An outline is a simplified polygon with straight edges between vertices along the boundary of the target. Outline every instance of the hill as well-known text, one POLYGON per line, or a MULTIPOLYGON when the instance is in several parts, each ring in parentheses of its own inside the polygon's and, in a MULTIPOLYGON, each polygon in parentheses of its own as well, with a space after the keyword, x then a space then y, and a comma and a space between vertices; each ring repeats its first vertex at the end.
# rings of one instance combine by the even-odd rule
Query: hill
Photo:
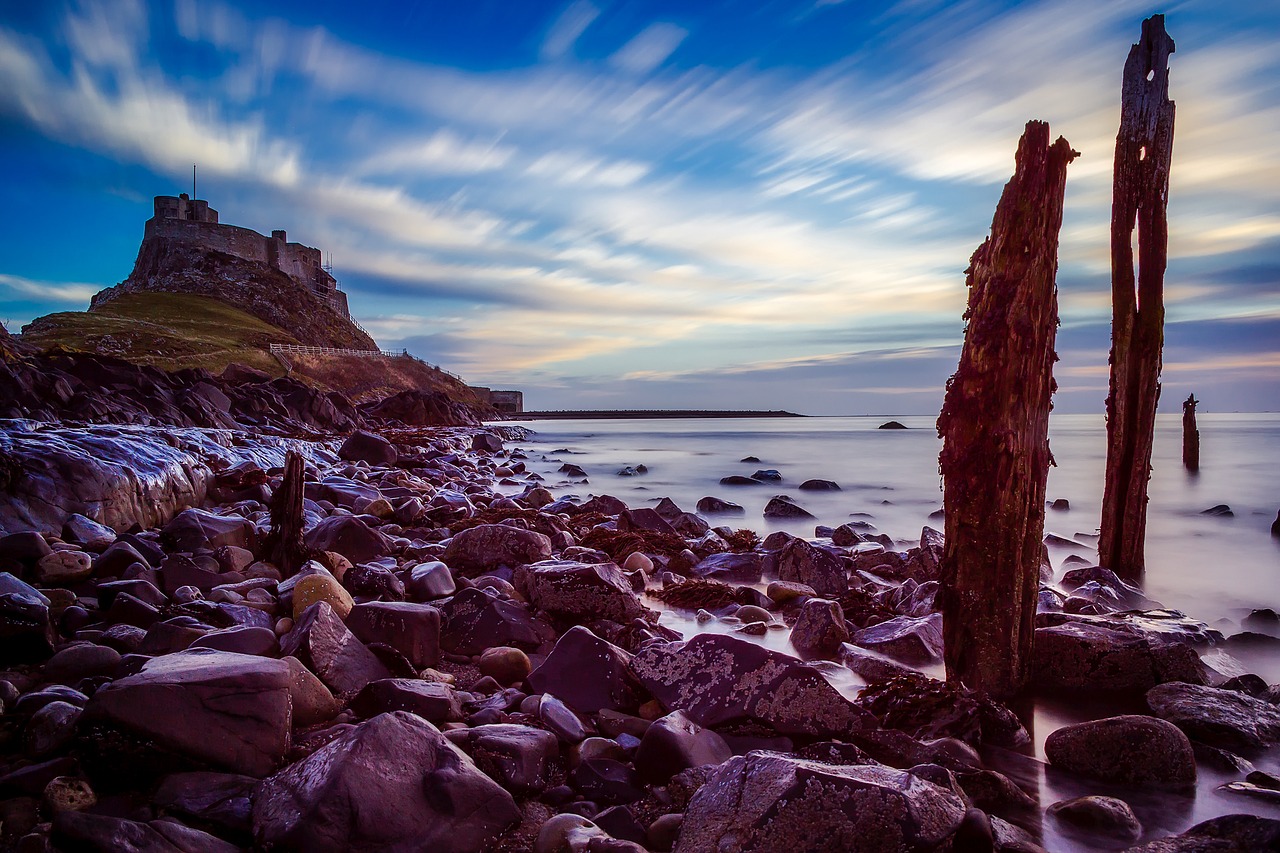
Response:
POLYGON ((218 373, 229 364, 239 363, 282 376, 285 370, 267 351, 270 343, 297 344, 297 339, 281 329, 215 298, 175 293, 125 293, 86 312, 62 312, 41 317, 22 329, 21 341, 41 352, 57 348, 71 351, 97 353, 167 370, 195 367, 218 373))
POLYGON ((299 344, 292 335, 216 298, 176 293, 123 293, 87 312, 63 312, 42 317, 25 326, 18 341, 28 349, 37 352, 62 351, 112 356, 136 364, 172 371, 199 367, 218 375, 230 364, 247 365, 276 378, 288 374, 319 389, 339 391, 356 403, 372 402, 407 390, 442 393, 452 400, 489 413, 488 403, 477 398, 461 379, 411 356, 395 358, 336 355, 286 355, 283 363, 268 352, 269 344, 299 344))

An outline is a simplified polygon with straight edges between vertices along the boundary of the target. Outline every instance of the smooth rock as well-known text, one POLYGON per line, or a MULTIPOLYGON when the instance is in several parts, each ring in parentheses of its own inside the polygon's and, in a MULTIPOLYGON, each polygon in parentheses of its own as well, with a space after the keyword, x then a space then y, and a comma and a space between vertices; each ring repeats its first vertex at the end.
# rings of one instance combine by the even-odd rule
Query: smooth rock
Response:
POLYGON ((553 694, 581 713, 595 713, 604 708, 616 711, 634 711, 645 698, 644 692, 630 671, 631 655, 623 649, 598 637, 584 626, 575 626, 560 637, 551 653, 528 677, 531 686, 536 692, 553 694))
POLYGON ((850 637, 841 606, 837 602, 811 597, 802 605, 799 617, 792 629, 790 640, 802 659, 835 659, 841 647, 850 637))
POLYGON ((435 666, 439 659, 441 613, 433 606, 418 603, 377 601, 358 604, 354 606, 346 620, 346 626, 359 640, 367 644, 381 643, 396 649, 418 670, 435 666))
POLYGON ((551 541, 545 534, 501 524, 476 525, 454 536, 443 556, 443 561, 453 569, 476 574, 504 565, 512 568, 549 559, 552 555, 551 541))
POLYGON ((566 560, 545 560, 522 568, 516 574, 515 585, 525 593, 534 607, 555 615, 576 619, 606 619, 624 623, 648 613, 619 567, 612 563, 593 564, 566 560))
POLYGON ((385 665, 349 631, 327 603, 320 601, 310 606, 299 618, 290 632, 281 639, 281 655, 296 657, 318 676, 323 683, 337 694, 351 693, 359 690, 372 681, 392 676, 385 665))
POLYGON ((1153 717, 1125 715, 1067 726, 1052 732, 1045 741, 1046 758, 1055 766, 1085 776, 1110 782, 1146 787, 1180 789, 1195 785, 1196 765, 1193 751, 1187 736, 1173 724, 1153 717))
POLYGON ((259 844, 285 849, 340 853, 344 851, 427 850, 443 853, 477 853, 488 848, 496 837, 518 821, 521 813, 510 794, 479 770, 470 759, 427 721, 403 711, 377 716, 348 731, 304 759, 263 782, 255 792, 253 803, 254 837, 259 844))
POLYGON ((1189 736, 1200 742, 1232 751, 1250 753, 1280 741, 1280 707, 1237 691, 1184 683, 1168 683, 1156 686, 1147 693, 1146 700, 1155 715, 1174 724, 1189 736))
POLYGON ((719 765, 734 755, 729 746, 719 734, 696 724, 682 712, 677 710, 653 722, 646 731, 636 752, 634 764, 639 777, 650 784, 664 784, 674 775, 688 768, 706 765, 719 765))
POLYGON ((807 584, 821 595, 838 596, 848 590, 848 571, 843 560, 837 556, 802 539, 796 538, 789 541, 778 554, 777 563, 778 580, 807 584))

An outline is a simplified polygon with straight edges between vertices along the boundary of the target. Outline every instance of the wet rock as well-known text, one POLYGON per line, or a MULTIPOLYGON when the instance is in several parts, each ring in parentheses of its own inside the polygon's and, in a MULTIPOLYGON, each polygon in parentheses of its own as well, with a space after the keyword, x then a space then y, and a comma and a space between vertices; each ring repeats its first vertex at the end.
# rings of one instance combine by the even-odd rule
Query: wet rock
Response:
POLYGON ((81 678, 114 674, 120 666, 121 656, 118 651, 111 648, 90 643, 79 643, 64 648, 50 658, 43 667, 44 676, 55 681, 71 684, 78 682, 81 678))
POLYGON ((56 551, 41 558, 37 565, 36 576, 41 584, 47 587, 65 586, 77 583, 90 577, 92 573, 92 558, 88 553, 75 551, 56 551))
POLYGON ((587 799, 597 803, 621 804, 634 802, 645 796, 633 768, 628 764, 617 760, 601 758, 593 758, 580 761, 570 774, 570 783, 587 799))
POLYGON ((304 535, 304 544, 312 551, 334 551, 356 564, 368 562, 392 553, 392 544, 380 531, 370 528, 363 520, 354 516, 336 515, 322 521, 304 535))
POLYGON ((321 749, 265 781, 257 788, 253 803, 254 836, 259 844, 288 849, 315 851, 431 850, 446 853, 471 853, 486 849, 495 837, 520 820, 520 811, 509 793, 478 770, 472 761, 428 722, 404 711, 380 715, 342 734, 321 749))
POLYGON ((1069 622, 1036 630, 1032 666, 1032 681, 1043 688, 1146 691, 1157 684, 1174 681, 1202 684, 1207 680, 1204 667, 1194 649, 1184 644, 1160 642, 1139 632, 1079 622, 1069 622))
POLYGON ((754 752, 727 761, 694 795, 686 812, 675 853, 718 853, 725 850, 744 851, 936 850, 948 848, 966 813, 960 797, 906 772, 877 765, 837 766, 766 752, 754 752))
POLYGON ((1158 840, 1130 849, 1127 853, 1253 853, 1280 849, 1280 820, 1244 814, 1236 814, 1214 818, 1196 825, 1181 834, 1158 840))
POLYGON ((1045 743, 1046 756, 1055 767, 1110 782, 1146 787, 1179 789, 1194 785, 1197 776, 1194 754, 1187 736, 1173 724, 1153 717, 1125 715, 1063 727, 1051 733, 1045 743))
POLYGON ((41 758, 60 751, 69 744, 75 735, 76 725, 82 713, 82 708, 63 701, 55 701, 45 705, 33 714, 27 722, 24 732, 24 750, 27 755, 36 758, 41 758))
POLYGON ((642 780, 651 784, 664 784, 674 775, 690 767, 721 764, 729 759, 734 752, 720 735, 695 723, 681 711, 677 710, 653 722, 646 731, 636 752, 634 762, 637 773, 642 780))
POLYGON ((549 559, 553 553, 550 539, 544 534, 500 524, 476 525, 453 536, 442 560, 453 569, 473 573, 478 573, 502 566, 515 567, 549 559))
POLYGON ((337 694, 351 693, 359 690, 372 681, 390 677, 390 673, 382 662, 351 633, 326 602, 317 602, 309 607, 296 622, 291 631, 281 639, 281 655, 296 657, 318 676, 323 683, 337 694))
POLYGON ((441 648, 446 652, 474 655, 494 646, 513 646, 529 652, 555 639, 555 631, 548 623, 532 614, 527 606, 521 602, 501 599, 477 588, 462 589, 450 599, 439 602, 439 608, 446 624, 441 634, 441 648))
POLYGON ((203 547, 214 548, 225 546, 233 546, 252 549, 256 544, 256 532, 252 523, 243 517, 232 515, 223 516, 203 509, 191 508, 183 511, 168 522, 161 531, 161 541, 175 550, 189 552, 203 547))
POLYGON ((759 480, 740 475, 730 475, 720 479, 719 483, 722 485, 735 486, 758 486, 764 484, 759 480))
POLYGON ((152 803, 170 813, 188 817, 239 835, 247 836, 251 830, 251 797, 258 780, 248 776, 204 771, 173 773, 162 781, 152 797, 152 803))
POLYGON ((365 686, 351 703, 352 710, 366 718, 393 711, 406 711, 437 724, 461 720, 463 716, 461 702, 455 690, 447 684, 402 678, 389 678, 372 682, 365 686))
POLYGON ((97 691, 89 702, 84 719, 117 728, 197 761, 245 775, 262 776, 276 769, 290 745, 291 704, 289 690, 290 678, 288 664, 266 658, 208 650, 193 650, 150 659, 138 673, 117 680, 97 691))
POLYGON ((292 588, 292 611, 294 619, 299 619, 306 610, 318 602, 323 602, 329 606, 339 618, 345 620, 351 612, 355 603, 351 595, 335 577, 326 571, 302 576, 292 588))
POLYGON ((1224 504, 1220 504, 1201 511, 1199 514, 1214 517, 1233 517, 1234 513, 1228 505, 1224 504))
POLYGON ((530 675, 532 668, 528 655, 524 651, 513 647, 502 646, 484 650, 476 666, 482 675, 492 678, 501 685, 519 685, 530 675))
POLYGON ((112 529, 78 513, 72 513, 63 524, 62 535, 64 541, 82 546, 87 550, 99 554, 116 541, 116 534, 112 529))
POLYGON ((274 631, 266 627, 237 625, 232 627, 207 633, 192 642, 188 648, 206 648, 235 653, 273 657, 279 653, 279 643, 274 631))
POLYGON ((767 482, 780 482, 783 478, 780 472, 775 469, 763 469, 755 471, 752 475, 752 479, 767 482))
POLYGON ((59 776, 49 781, 42 793, 42 803, 47 813, 52 814, 62 811, 81 811, 92 808, 99 801, 95 792, 87 779, 68 776, 59 776))
POLYGON ((1171 722, 1195 740, 1235 752, 1253 752, 1280 741, 1280 707, 1240 692, 1201 685, 1178 683, 1157 685, 1147 693, 1147 703, 1155 715, 1171 722))
POLYGON ((509 724, 488 724, 449 733, 447 737, 469 754, 479 769, 496 780, 505 788, 520 796, 534 795, 546 789, 554 777, 554 765, 560 754, 559 740, 552 732, 528 726, 509 724))
POLYGON ((0 664, 27 663, 43 660, 52 654, 54 637, 49 612, 50 600, 44 594, 7 572, 0 572, 0 664))
POLYGON ((796 538, 790 540, 779 552, 777 560, 778 579, 785 581, 792 581, 806 584, 822 595, 837 596, 848 590, 848 569, 841 558, 803 539, 796 538))
POLYGON ((788 495, 776 495, 769 500, 765 507, 763 514, 765 518, 777 518, 781 519, 792 518, 815 518, 812 514, 797 504, 788 495))
POLYGON ((336 716, 341 709, 341 703, 333 696, 328 687, 297 658, 288 655, 281 660, 289 667, 289 691, 293 712, 293 723, 295 727, 304 727, 329 720, 336 716))
POLYGON ((148 853, 182 853, 186 851, 200 851, 204 853, 236 853, 240 848, 215 836, 186 826, 172 819, 154 820, 147 823, 85 812, 69 810, 55 813, 51 838, 58 849, 83 849, 113 851, 136 851, 148 853))
POLYGON ((589 734, 581 720, 567 705, 551 694, 545 693, 537 699, 536 712, 539 719, 564 742, 572 744, 581 742, 589 734))
POLYGON ((707 496, 700 499, 697 503, 696 508, 698 512, 706 514, 743 514, 745 511, 741 505, 712 496, 707 496))
POLYGON ((629 669, 632 656, 623 649, 600 638, 584 626, 574 626, 562 636, 544 662, 529 675, 529 684, 537 692, 554 694, 580 713, 595 713, 604 708, 617 711, 633 711, 644 701, 644 692, 629 669))
POLYGON ((803 491, 840 491, 841 489, 839 485, 833 481, 821 479, 809 479, 801 483, 798 488, 803 491))
POLYGON ((816 598, 811 598, 802 605, 800 615, 792 630, 790 639, 792 644, 803 659, 827 658, 834 659, 843 644, 850 639, 842 608, 837 602, 816 598))
POLYGON ((667 710, 681 710, 698 725, 715 727, 752 722, 766 726, 781 734, 839 737, 861 730, 874 719, 844 698, 813 668, 789 656, 765 648, 757 644, 726 635, 700 634, 685 643, 650 644, 636 653, 631 664, 632 672, 667 710))
POLYGON ((346 621, 346 627, 362 642, 368 644, 380 643, 390 646, 403 654, 412 666, 418 670, 435 666, 439 659, 441 615, 436 608, 425 604, 377 601, 354 605, 346 621))
POLYGON ((619 567, 612 563, 593 564, 566 560, 547 560, 532 564, 518 571, 515 582, 537 609, 562 617, 586 620, 602 618, 624 623, 648 613, 619 567))
POLYGON ((914 665, 924 665, 941 659, 943 647, 941 614, 936 613, 921 617, 899 616, 858 631, 854 636, 853 642, 857 645, 889 656, 914 665))
POLYGON ((346 439, 339 449, 338 454, 340 458, 349 461, 363 461, 378 467, 389 467, 395 465, 399 457, 399 453, 391 443, 381 436, 363 431, 356 431, 346 439))
POLYGON ((425 602, 451 595, 456 591, 456 584, 451 572, 444 563, 437 561, 430 561, 413 566, 405 583, 406 593, 413 601, 425 602))
POLYGON ((757 583, 761 580, 764 567, 764 556, 755 552, 740 553, 723 552, 710 555, 696 564, 690 571, 694 576, 731 583, 757 583))
POLYGON ((625 509, 618 514, 616 525, 619 532, 645 532, 672 535, 677 534, 669 521, 652 508, 642 508, 640 509, 625 509))
POLYGON ((1129 805, 1125 801, 1105 796, 1087 796, 1052 804, 1046 812, 1055 818, 1068 834, 1090 840, 1100 837, 1128 843, 1136 842, 1142 834, 1142 826, 1129 805))

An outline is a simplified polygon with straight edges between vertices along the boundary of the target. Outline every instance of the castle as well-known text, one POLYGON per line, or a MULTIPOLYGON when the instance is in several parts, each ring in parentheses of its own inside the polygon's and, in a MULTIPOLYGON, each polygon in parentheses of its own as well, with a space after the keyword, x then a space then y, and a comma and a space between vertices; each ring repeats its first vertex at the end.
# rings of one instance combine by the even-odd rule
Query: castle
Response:
POLYGON ((336 280, 323 266, 320 249, 288 242, 285 230, 274 230, 269 238, 247 228, 219 223, 218 212, 210 207, 207 200, 193 199, 185 193, 178 196, 154 196, 154 216, 145 223, 144 238, 161 237, 197 244, 206 249, 217 251, 249 261, 265 264, 280 271, 324 301, 345 319, 350 320, 346 294, 338 290, 336 280))

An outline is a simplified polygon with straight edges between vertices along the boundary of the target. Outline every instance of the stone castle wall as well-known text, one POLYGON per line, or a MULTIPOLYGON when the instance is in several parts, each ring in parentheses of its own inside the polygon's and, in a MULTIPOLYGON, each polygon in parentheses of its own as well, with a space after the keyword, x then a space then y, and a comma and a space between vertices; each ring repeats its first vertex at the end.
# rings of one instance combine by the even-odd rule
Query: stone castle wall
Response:
POLYGON ((167 238, 208 250, 220 252, 278 269, 325 301, 343 317, 350 319, 346 295, 337 290, 336 280, 324 269, 320 250, 297 243, 288 243, 285 231, 274 231, 270 238, 248 228, 219 223, 217 211, 209 207, 206 200, 190 199, 183 194, 177 197, 157 196, 154 200, 154 217, 145 223, 144 238, 167 238))

